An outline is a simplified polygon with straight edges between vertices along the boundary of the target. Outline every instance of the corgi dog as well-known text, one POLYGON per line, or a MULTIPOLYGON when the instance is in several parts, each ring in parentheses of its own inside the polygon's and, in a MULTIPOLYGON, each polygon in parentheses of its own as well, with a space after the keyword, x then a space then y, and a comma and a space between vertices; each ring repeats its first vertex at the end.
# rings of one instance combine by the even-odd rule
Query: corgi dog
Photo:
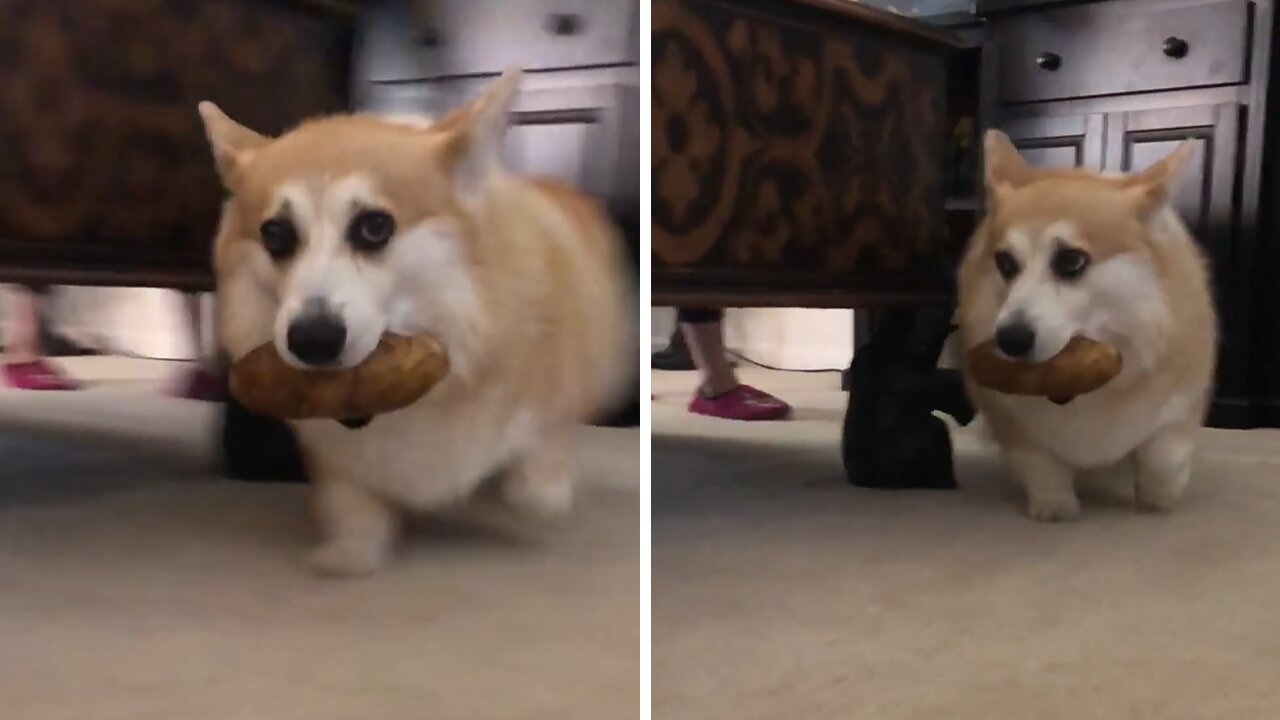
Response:
POLYGON ((1136 471, 1136 500, 1158 511, 1173 508, 1189 482, 1196 429, 1204 422, 1216 366, 1217 326, 1205 258, 1170 202, 1170 188, 1193 148, 1188 143, 1140 173, 1122 177, 1080 171, 1036 169, 1029 166, 1004 134, 990 130, 984 139, 988 209, 967 247, 958 275, 958 340, 963 351, 994 337, 1002 355, 1035 363, 1053 357, 1077 334, 1112 345, 1123 355, 1122 373, 1100 389, 1060 405, 1043 398, 1004 395, 978 386, 966 375, 967 391, 985 420, 1013 475, 1026 489, 1029 515, 1041 521, 1068 521, 1081 514, 1074 481, 1080 472, 1131 463, 1136 471))
POLYGON ((465 501, 492 478, 502 499, 538 514, 565 511, 572 502, 573 439, 577 426, 623 390, 638 363, 637 300, 630 296, 623 241, 602 207, 560 182, 518 176, 503 166, 502 151, 521 74, 511 69, 472 102, 432 123, 407 123, 364 115, 338 115, 310 120, 278 137, 266 137, 238 124, 207 101, 199 106, 219 174, 230 194, 214 246, 219 342, 233 361, 269 341, 289 364, 302 368, 350 368, 368 357, 384 333, 433 335, 447 348, 451 367, 448 377, 414 405, 376 417, 366 426, 329 420, 293 421, 314 488, 323 540, 312 557, 317 571, 341 575, 369 574, 385 563, 404 513, 429 511, 465 501))

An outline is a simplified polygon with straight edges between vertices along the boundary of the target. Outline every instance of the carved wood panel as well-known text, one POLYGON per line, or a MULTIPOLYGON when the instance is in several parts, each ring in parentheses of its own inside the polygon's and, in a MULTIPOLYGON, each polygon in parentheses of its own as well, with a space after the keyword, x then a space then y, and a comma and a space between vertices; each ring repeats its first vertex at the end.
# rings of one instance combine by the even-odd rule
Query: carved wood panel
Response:
POLYGON ((308 115, 346 108, 347 18, 294 3, 249 0, 0 0, 0 279, 200 286, 209 282, 209 248, 222 197, 195 107, 199 100, 212 99, 240 121, 268 132, 278 132, 308 115))
POLYGON ((715 304, 769 304, 770 295, 787 304, 856 304, 859 296, 940 292, 955 248, 945 240, 942 179, 945 156, 945 47, 832 12, 820 12, 795 1, 656 0, 653 5, 652 213, 655 301, 704 299, 715 304))

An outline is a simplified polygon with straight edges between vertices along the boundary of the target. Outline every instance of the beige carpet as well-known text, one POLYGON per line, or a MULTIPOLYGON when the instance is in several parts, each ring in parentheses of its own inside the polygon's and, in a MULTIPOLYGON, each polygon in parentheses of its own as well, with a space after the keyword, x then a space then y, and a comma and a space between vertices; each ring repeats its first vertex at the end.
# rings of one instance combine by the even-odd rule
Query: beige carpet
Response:
POLYGON ((990 448, 969 429, 957 437, 960 492, 874 492, 845 486, 837 450, 844 402, 836 379, 758 374, 749 377, 799 405, 797 422, 751 426, 693 418, 682 411, 691 377, 655 372, 653 463, 654 709, 661 720, 849 719, 856 720, 1271 720, 1280 717, 1280 432, 1204 431, 1196 476, 1184 507, 1170 517, 1134 513, 1123 490, 1091 492, 1080 523, 1052 526, 1035 524, 1021 516, 990 448))
POLYGON ((551 524, 474 517, 432 522, 414 530, 397 562, 384 574, 364 582, 312 578, 300 565, 312 533, 304 486, 239 484, 210 474, 214 415, 208 405, 165 399, 155 381, 175 367, 89 358, 75 363, 79 374, 100 380, 94 390, 58 395, 0 391, 0 717, 15 720, 466 720, 635 718, 639 701, 638 432, 622 430, 584 430, 583 469, 588 486, 574 515, 551 524))

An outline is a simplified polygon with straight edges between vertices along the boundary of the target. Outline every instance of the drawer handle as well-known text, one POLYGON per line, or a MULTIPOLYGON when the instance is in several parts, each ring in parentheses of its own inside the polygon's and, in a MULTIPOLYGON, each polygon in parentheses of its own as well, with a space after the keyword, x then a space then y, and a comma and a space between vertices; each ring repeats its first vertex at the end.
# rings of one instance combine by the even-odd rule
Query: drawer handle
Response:
POLYGON ((1037 56, 1035 61, 1038 67, 1047 71, 1056 71, 1062 66, 1062 59, 1060 55, 1050 52, 1043 52, 1037 56))
POLYGON ((1163 54, 1171 58, 1180 59, 1186 56, 1189 51, 1189 43, 1184 39, 1172 35, 1164 40, 1162 48, 1163 54))
POLYGON ((555 13, 548 16, 546 26, 548 31, 557 36, 566 37, 576 35, 581 32, 583 24, 582 16, 578 14, 568 13, 555 13))

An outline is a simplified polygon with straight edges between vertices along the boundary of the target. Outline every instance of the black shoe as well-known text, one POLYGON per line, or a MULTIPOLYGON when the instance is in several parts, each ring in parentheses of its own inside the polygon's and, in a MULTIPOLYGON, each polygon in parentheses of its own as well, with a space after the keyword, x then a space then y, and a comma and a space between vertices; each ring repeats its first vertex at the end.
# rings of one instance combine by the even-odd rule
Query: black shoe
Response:
POLYGON ((671 336, 668 347, 652 354, 651 359, 651 365, 652 369, 668 371, 690 371, 696 368, 682 334, 678 327, 671 336))
POLYGON ((68 338, 43 326, 40 331, 40 346, 48 357, 61 357, 94 356, 104 354, 99 349, 83 346, 68 338))
POLYGON ((671 371, 691 371, 697 369, 688 353, 680 353, 670 348, 653 353, 651 357, 651 367, 656 370, 671 371))

